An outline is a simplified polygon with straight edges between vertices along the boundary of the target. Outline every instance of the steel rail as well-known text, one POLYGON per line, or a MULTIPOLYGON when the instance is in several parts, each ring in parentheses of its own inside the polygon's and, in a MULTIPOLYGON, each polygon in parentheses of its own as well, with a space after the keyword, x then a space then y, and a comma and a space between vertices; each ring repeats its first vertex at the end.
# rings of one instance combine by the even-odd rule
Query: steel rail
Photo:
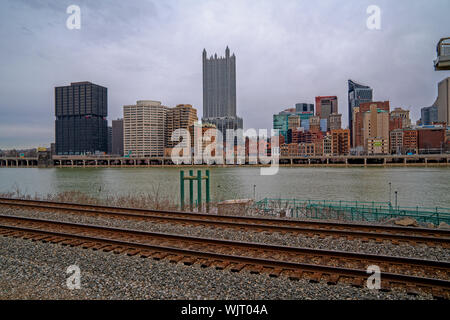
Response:
MULTIPOLYGON (((219 260, 234 263, 278 269, 277 275, 282 271, 289 271, 294 272, 294 278, 299 278, 298 272, 313 272, 320 281, 321 274, 338 275, 331 283, 337 282, 341 276, 350 276, 358 279, 357 283, 361 284, 367 276, 366 270, 308 263, 278 260, 240 255, 234 255, 168 246, 133 242, 128 240, 107 238, 97 235, 76 234, 59 230, 44 230, 40 228, 24 226, 22 222, 30 222, 56 226, 66 226, 66 227, 117 232, 122 232, 128 235, 135 234, 135 230, 122 229, 71 223, 62 223, 57 221, 6 216, 2 216, 1 220, 21 222, 21 225, 8 225, 3 223, 0 225, 1 235, 6 236, 24 236, 16 233, 21 232, 42 235, 36 240, 51 241, 56 237, 60 237, 64 239, 79 240, 74 245, 78 246, 87 242, 114 245, 130 250, 134 249, 161 252, 182 256, 176 262, 189 257, 200 258, 215 261, 219 260)), ((385 288, 395 284, 402 284, 411 291, 415 291, 412 285, 429 292, 438 297, 449 297, 450 287, 450 280, 387 272, 383 272, 382 277, 385 288)), ((156 234, 157 237, 168 237, 178 241, 191 239, 197 242, 220 243, 229 245, 268 249, 296 251, 304 249, 279 246, 274 246, 258 244, 237 242, 226 240, 207 239, 173 235, 156 234)), ((357 254, 363 259, 385 259, 384 262, 414 263, 420 265, 430 265, 442 267, 447 270, 448 275, 449 263, 417 259, 378 256, 337 251, 332 253, 337 256, 344 257, 348 255, 354 258, 357 254)), ((320 250, 306 249, 306 251, 320 254, 326 254, 328 250, 320 250)), ((140 235, 150 236, 155 234, 143 231, 136 231, 140 235)), ((152 256, 143 252, 142 256, 152 256)), ((131 255, 141 253, 134 251, 131 255)), ((62 242, 59 238, 56 242, 62 242)))
POLYGON ((403 241, 417 243, 425 243, 429 245, 441 245, 445 247, 450 247, 450 230, 375 225, 355 224, 334 222, 290 220, 269 218, 216 215, 207 214, 171 211, 137 209, 90 205, 29 200, 0 198, 0 205, 13 206, 74 212, 132 219, 141 219, 153 221, 165 221, 179 223, 209 225, 233 228, 239 228, 275 232, 282 232, 316 234, 322 234, 337 237, 342 236, 362 238, 366 240, 371 239, 377 239, 395 241, 403 241))

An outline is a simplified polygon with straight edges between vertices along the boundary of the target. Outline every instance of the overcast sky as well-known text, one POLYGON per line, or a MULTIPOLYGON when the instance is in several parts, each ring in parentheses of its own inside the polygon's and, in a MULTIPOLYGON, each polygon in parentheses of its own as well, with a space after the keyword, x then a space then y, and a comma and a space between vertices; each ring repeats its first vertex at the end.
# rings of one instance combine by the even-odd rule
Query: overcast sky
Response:
POLYGON ((168 106, 185 103, 192 104, 202 116, 202 50, 223 55, 227 44, 237 57, 237 112, 244 120, 244 128, 271 128, 273 114, 301 102, 313 103, 316 95, 337 95, 344 128, 347 124, 347 80, 351 79, 373 87, 375 100, 390 100, 392 107, 410 108, 413 122, 420 118, 420 108, 431 105, 437 97, 437 83, 450 75, 449 71, 435 72, 433 67, 438 39, 450 35, 450 0, 387 1, 371 0, 300 1, 296 0, 258 1, 146 0, 53 0, 2 0, 0 6, 0 148, 45 146, 54 141, 54 87, 81 81, 90 81, 108 88, 108 121, 122 116, 122 106, 142 99, 157 100, 168 106), (81 7, 81 30, 70 30, 66 27, 67 7, 73 4, 81 7), (366 25, 368 5, 378 5, 381 9, 381 30, 369 30, 366 25))

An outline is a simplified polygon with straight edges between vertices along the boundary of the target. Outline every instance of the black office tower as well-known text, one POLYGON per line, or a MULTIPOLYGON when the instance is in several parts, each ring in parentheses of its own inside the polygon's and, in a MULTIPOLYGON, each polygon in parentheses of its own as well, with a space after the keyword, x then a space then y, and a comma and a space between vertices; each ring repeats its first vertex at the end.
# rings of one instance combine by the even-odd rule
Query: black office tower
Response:
POLYGON ((55 87, 55 113, 56 117, 55 126, 56 155, 73 155, 103 153, 108 151, 108 130, 106 116, 107 118, 107 88, 88 82, 75 82, 69 86, 55 87))

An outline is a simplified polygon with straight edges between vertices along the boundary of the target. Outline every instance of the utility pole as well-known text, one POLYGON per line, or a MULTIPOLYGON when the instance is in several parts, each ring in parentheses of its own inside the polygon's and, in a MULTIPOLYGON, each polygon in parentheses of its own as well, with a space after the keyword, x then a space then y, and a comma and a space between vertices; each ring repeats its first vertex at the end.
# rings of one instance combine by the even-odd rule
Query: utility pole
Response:
POLYGON ((395 191, 395 207, 397 211, 398 209, 398 191, 395 191))
POLYGON ((389 206, 392 207, 391 196, 391 189, 392 185, 390 181, 389 184, 389 206))

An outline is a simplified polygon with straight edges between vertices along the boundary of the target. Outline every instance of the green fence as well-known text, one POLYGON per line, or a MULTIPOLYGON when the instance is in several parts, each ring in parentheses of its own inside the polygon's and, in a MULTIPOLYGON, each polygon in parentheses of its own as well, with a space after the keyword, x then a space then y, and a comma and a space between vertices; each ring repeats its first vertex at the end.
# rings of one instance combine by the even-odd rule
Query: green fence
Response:
POLYGON ((394 207, 388 202, 368 202, 356 201, 334 200, 311 200, 289 199, 278 199, 266 198, 255 203, 253 208, 268 213, 285 212, 288 216, 300 218, 331 219, 354 221, 385 221, 393 218, 406 217, 410 217, 419 222, 432 223, 438 226, 442 221, 450 225, 450 208, 446 208, 434 207, 435 208, 417 206, 413 207, 394 207))

